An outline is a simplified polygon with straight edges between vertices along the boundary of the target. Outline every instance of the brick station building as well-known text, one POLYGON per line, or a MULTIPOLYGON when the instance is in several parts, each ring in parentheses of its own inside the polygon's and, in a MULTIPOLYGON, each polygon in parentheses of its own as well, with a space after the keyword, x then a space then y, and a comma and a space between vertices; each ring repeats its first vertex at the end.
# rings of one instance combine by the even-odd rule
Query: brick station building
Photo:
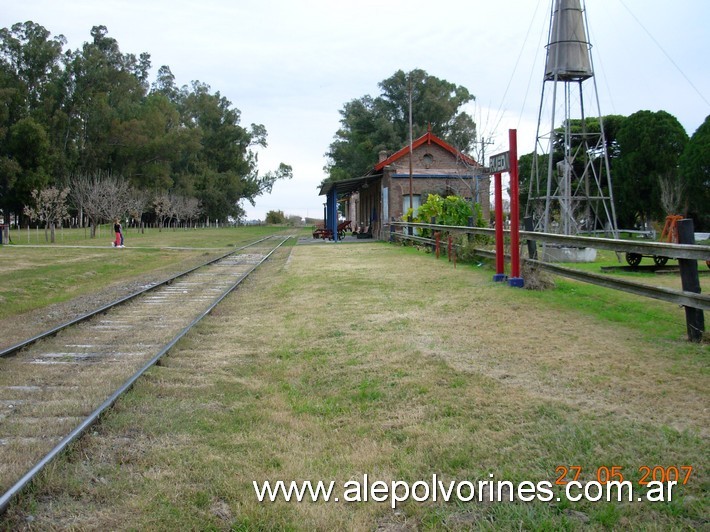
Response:
MULTIPOLYGON (((364 176, 340 181, 324 183, 319 193, 326 196, 326 228, 338 227, 338 204, 344 204, 343 209, 346 220, 351 220, 353 228, 369 228, 374 238, 388 239, 389 220, 402 221, 410 205, 409 145, 390 155, 383 151, 379 155, 379 162, 364 176)), ((466 155, 435 135, 430 130, 412 143, 412 203, 415 210, 426 201, 429 194, 438 194, 442 196, 456 195, 481 205, 484 219, 488 220, 490 213, 490 179, 483 167, 471 157, 466 155)))

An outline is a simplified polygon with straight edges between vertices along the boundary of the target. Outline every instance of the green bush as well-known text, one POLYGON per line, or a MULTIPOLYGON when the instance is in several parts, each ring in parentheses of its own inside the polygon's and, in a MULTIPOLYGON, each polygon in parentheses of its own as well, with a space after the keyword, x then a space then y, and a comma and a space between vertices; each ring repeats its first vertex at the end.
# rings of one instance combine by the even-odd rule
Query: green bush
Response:
MULTIPOLYGON (((432 218, 436 218, 436 223, 442 225, 467 226, 470 217, 474 217, 474 225, 477 227, 485 227, 485 221, 483 217, 481 208, 479 204, 475 204, 475 215, 474 208, 470 203, 460 196, 451 196, 443 197, 437 194, 429 194, 426 202, 419 207, 417 215, 413 220, 419 223, 430 223, 432 218)), ((431 229, 421 229, 421 236, 426 237, 431 237, 432 233, 431 229)), ((405 214, 404 218, 405 222, 412 213, 410 208, 405 214)))

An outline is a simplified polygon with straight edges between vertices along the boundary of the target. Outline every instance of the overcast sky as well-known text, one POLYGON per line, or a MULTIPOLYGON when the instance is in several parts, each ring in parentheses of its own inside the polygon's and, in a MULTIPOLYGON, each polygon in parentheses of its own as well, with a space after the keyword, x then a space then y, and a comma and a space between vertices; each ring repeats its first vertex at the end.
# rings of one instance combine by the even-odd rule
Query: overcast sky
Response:
MULTIPOLYGON (((150 53, 153 79, 160 65, 169 65, 180 87, 198 79, 231 101, 242 113, 242 124, 263 123, 267 129, 269 146, 260 152, 260 171, 275 170, 281 161, 293 166, 294 180, 277 183, 271 195, 258 198, 255 209, 246 204, 248 218, 262 218, 269 209, 302 216, 322 217, 322 199, 316 187, 324 177, 325 154, 339 125, 339 111, 351 99, 380 94, 377 84, 399 70, 424 69, 428 74, 468 88, 477 100, 466 109, 478 123, 479 133, 494 143, 486 147, 486 154, 507 150, 508 128, 517 128, 520 154, 533 151, 541 97, 545 42, 549 26, 551 0, 456 0, 435 2, 419 0, 339 0, 0 0, 0 28, 31 20, 68 39, 67 48, 75 49, 90 38, 91 26, 105 25, 124 53, 150 53)), ((677 117, 690 136, 710 113, 710 63, 709 54, 710 0, 587 0, 586 4, 601 113, 629 115, 641 109, 665 110, 677 117)), ((593 89, 585 89, 589 114, 596 114, 593 89)))

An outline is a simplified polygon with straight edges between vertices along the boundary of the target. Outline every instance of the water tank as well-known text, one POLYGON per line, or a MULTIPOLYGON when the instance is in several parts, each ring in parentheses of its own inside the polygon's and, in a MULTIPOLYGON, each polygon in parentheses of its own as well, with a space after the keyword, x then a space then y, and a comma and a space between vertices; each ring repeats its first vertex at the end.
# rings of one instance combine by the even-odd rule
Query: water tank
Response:
POLYGON ((580 81, 593 76, 589 51, 590 47, 586 34, 583 12, 579 0, 555 0, 555 6, 552 18, 551 30, 547 47, 547 55, 545 75, 545 80, 570 81, 580 81))

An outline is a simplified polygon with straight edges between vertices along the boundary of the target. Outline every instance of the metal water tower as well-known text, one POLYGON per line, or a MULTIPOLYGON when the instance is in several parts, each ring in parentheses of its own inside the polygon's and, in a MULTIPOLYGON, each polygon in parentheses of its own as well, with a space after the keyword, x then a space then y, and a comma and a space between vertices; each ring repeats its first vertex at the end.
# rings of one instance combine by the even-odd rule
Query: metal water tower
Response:
POLYGON ((585 8, 578 0, 552 0, 546 61, 526 215, 533 216, 537 230, 571 235, 603 231, 614 237, 618 236, 613 200, 612 183, 608 156, 591 54, 585 8), (585 107, 585 89, 591 86, 593 90, 593 98, 597 112, 590 117, 585 107))

